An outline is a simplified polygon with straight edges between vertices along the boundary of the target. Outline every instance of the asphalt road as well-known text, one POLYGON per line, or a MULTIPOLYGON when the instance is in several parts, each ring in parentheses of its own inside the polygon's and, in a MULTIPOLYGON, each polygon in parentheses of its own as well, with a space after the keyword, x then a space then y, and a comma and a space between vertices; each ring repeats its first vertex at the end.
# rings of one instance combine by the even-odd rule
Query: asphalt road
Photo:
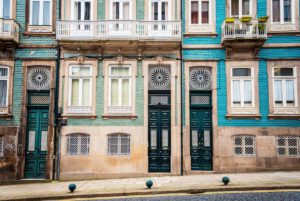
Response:
POLYGON ((136 197, 117 198, 107 199, 90 199, 94 201, 96 200, 103 201, 300 201, 300 191, 290 192, 292 191, 284 192, 279 192, 254 192, 232 193, 214 193, 208 194, 186 195, 176 195, 158 196, 144 197, 140 196, 136 197))

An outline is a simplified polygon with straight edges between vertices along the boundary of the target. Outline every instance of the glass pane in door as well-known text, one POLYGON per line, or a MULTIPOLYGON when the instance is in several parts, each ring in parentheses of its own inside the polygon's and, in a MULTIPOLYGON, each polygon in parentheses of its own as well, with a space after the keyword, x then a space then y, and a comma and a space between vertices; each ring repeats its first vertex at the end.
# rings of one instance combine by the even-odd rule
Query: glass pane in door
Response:
POLYGON ((47 145, 48 135, 48 131, 42 131, 41 140, 41 151, 47 151, 47 145))
POLYGON ((28 146, 28 151, 34 151, 35 149, 35 131, 29 131, 28 146))
POLYGON ((204 146, 206 147, 210 147, 211 146, 210 139, 210 130, 204 130, 204 146))
POLYGON ((192 130, 192 145, 193 147, 197 147, 198 145, 198 130, 192 130))
POLYGON ((168 133, 168 129, 162 129, 162 147, 164 148, 168 148, 169 144, 168 133))
POLYGON ((151 147, 157 147, 157 130, 155 129, 151 129, 151 137, 150 135, 151 139, 150 144, 151 142, 151 147))

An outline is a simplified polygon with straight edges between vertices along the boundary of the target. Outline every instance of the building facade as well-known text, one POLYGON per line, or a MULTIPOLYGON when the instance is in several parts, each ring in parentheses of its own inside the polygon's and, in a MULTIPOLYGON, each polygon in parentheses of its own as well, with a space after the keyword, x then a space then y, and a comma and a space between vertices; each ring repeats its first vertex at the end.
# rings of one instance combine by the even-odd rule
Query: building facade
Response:
POLYGON ((184 14, 182 30, 183 34, 183 61, 184 86, 183 90, 185 95, 184 108, 184 164, 186 174, 204 170, 208 170, 220 172, 234 172, 272 170, 289 170, 299 168, 300 163, 299 154, 300 125, 299 96, 300 47, 299 28, 299 0, 280 1, 276 0, 265 1, 261 0, 185 0, 183 10, 184 14))
POLYGON ((27 178, 32 179, 52 179, 54 133, 55 74, 57 54, 55 34, 56 10, 58 1, 44 0, 0 0, 0 35, 1 45, 0 68, 0 154, 1 161, 0 174, 0 180, 11 180, 27 178))

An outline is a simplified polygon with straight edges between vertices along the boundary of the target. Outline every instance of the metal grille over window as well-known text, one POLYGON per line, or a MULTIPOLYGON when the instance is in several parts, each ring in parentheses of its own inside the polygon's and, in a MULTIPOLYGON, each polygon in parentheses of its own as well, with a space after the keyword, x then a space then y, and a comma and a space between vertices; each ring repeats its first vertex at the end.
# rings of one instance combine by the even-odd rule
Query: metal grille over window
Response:
POLYGON ((130 155, 130 135, 124 134, 111 134, 113 135, 108 135, 108 155, 130 155))
POLYGON ((300 157, 300 137, 290 136, 278 136, 280 137, 276 137, 277 152, 279 157, 300 157))
POLYGON ((69 134, 67 137, 67 154, 70 155, 87 155, 89 154, 89 150, 90 136, 86 134, 78 133, 74 134, 69 134))
POLYGON ((50 104, 50 96, 42 96, 38 95, 40 96, 31 96, 30 100, 30 104, 35 104, 39 105, 44 104, 50 104))
POLYGON ((150 65, 149 70, 149 90, 170 90, 171 84, 171 67, 168 65, 150 65))
POLYGON ((4 155, 4 138, 2 135, 0 138, 0 157, 3 157, 4 155))
POLYGON ((210 96, 200 95, 196 96, 195 94, 195 96, 191 96, 191 104, 194 105, 206 105, 210 104, 210 96))
POLYGON ((234 138, 233 136, 234 146, 234 154, 237 156, 255 156, 256 152, 255 137, 251 136, 235 136, 234 138))
POLYGON ((212 77, 211 70, 207 68, 203 68, 195 67, 190 69, 190 90, 201 90, 208 91, 212 89, 212 77))
POLYGON ((30 90, 49 90, 50 88, 50 68, 46 67, 31 67, 33 68, 29 68, 28 74, 27 89, 30 90))
POLYGON ((150 98, 150 105, 167 105, 171 104, 169 102, 169 96, 165 95, 151 95, 150 98))

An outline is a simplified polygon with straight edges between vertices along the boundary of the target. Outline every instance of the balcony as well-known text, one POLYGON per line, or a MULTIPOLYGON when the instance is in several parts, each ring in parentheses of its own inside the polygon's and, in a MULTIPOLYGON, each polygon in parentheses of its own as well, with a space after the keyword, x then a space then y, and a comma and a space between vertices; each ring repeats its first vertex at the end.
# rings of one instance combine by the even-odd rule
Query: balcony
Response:
POLYGON ((111 20, 89 21, 75 21, 68 20, 64 21, 57 21, 56 34, 57 40, 64 41, 92 41, 115 40, 127 40, 148 41, 146 40, 155 41, 181 41, 181 21, 149 21, 127 20, 111 20))
POLYGON ((225 46, 231 45, 235 43, 236 42, 241 43, 245 42, 249 44, 251 44, 251 43, 255 46, 261 46, 267 38, 267 34, 266 23, 258 22, 258 20, 254 19, 249 22, 242 22, 238 19, 235 19, 233 23, 224 22, 222 26, 222 45, 225 46))
POLYGON ((15 21, 11 19, 4 19, 0 18, 0 41, 8 42, 19 43, 19 24, 15 21))

